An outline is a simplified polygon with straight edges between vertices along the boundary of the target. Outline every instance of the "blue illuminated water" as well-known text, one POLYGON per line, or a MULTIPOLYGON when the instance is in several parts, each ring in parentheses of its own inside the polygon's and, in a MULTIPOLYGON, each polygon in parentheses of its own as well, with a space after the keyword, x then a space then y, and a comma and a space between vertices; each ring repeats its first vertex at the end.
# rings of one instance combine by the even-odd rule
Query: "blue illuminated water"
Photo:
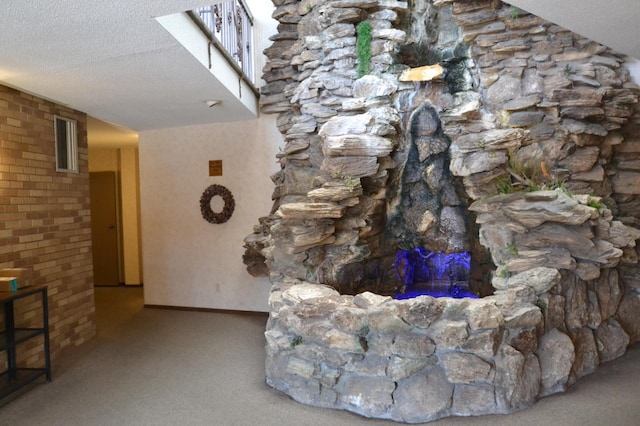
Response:
POLYGON ((411 250, 401 250, 396 255, 395 268, 399 278, 406 285, 406 292, 395 295, 395 299, 406 299, 424 295, 435 297, 472 298, 478 298, 468 288, 471 263, 470 253, 466 252, 450 253, 438 252, 432 252, 424 248, 416 248, 411 250))

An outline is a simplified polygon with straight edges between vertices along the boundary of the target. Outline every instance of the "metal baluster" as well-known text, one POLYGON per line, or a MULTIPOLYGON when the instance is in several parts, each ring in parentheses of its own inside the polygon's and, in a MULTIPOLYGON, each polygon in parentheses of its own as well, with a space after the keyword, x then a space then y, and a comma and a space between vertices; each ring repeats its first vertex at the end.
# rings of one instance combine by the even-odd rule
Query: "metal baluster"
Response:
POLYGON ((254 81, 253 58, 253 24, 251 15, 243 0, 227 0, 208 6, 197 8, 196 12, 204 24, 236 63, 250 81, 254 81))

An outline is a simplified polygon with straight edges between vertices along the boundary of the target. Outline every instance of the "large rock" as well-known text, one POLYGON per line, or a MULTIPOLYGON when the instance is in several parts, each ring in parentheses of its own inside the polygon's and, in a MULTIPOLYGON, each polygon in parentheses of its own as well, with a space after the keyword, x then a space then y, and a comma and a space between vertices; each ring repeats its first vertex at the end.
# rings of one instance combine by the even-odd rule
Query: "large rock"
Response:
POLYGON ((483 300, 481 299, 469 305, 465 310, 465 314, 471 330, 490 329, 495 329, 504 325, 504 317, 502 311, 496 307, 494 303, 488 300, 483 300))
POLYGON ((329 157, 324 159, 322 163, 321 170, 332 176, 351 178, 360 178, 375 175, 378 171, 379 165, 376 157, 365 157, 355 156, 353 157, 329 157))
POLYGON ((315 226, 310 227, 306 226, 292 226, 291 228, 293 239, 293 244, 296 246, 308 246, 317 244, 334 234, 335 230, 335 226, 331 223, 325 224, 318 224, 315 226))
POLYGON ((348 180, 347 179, 337 182, 328 182, 323 184, 321 188, 317 188, 308 192, 308 196, 313 202, 330 201, 337 202, 362 195, 362 187, 359 180, 348 180))
POLYGON ((383 157, 389 155, 393 148, 393 144, 390 139, 373 135, 341 135, 343 136, 326 137, 323 148, 326 155, 333 156, 353 156, 376 157, 383 157))
POLYGON ((346 409, 368 417, 379 417, 385 414, 394 401, 392 395, 396 387, 395 383, 390 379, 383 377, 368 377, 352 373, 348 373, 341 376, 335 389, 339 392, 339 401, 346 409))
POLYGON ((421 359, 426 358, 433 354, 436 348, 436 346, 432 340, 421 334, 407 333, 405 334, 397 334, 394 339, 393 343, 391 347, 391 351, 393 354, 408 358, 421 359))
POLYGON ((483 382, 487 382, 491 371, 491 365, 474 355, 456 352, 441 354, 439 358, 448 381, 455 384, 467 384, 483 382))
POLYGON ((333 287, 315 284, 304 283, 292 286, 282 293, 282 299, 293 305, 302 302, 311 303, 315 303, 317 300, 325 298, 334 298, 340 295, 333 287))
POLYGON ((495 106, 521 97, 520 93, 521 79, 516 77, 510 76, 505 74, 500 76, 496 82, 487 89, 487 101, 495 106))
POLYGON ((523 132, 516 129, 493 129, 482 132, 466 134, 455 139, 451 146, 450 150, 453 156, 459 153, 468 153, 478 151, 512 150, 520 146, 520 142, 523 137, 523 132))
POLYGON ((442 66, 438 64, 434 65, 430 65, 404 70, 400 76, 398 81, 430 81, 441 78, 444 72, 444 70, 442 66))
POLYGON ((366 75, 355 81, 353 85, 353 98, 360 98, 389 96, 397 91, 397 84, 393 79, 387 78, 382 78, 372 75, 366 75))
POLYGON ((624 171, 619 171, 612 177, 611 181, 613 184, 613 190, 621 194, 633 194, 635 195, 640 194, 640 172, 624 171))
POLYGON ((630 338, 630 342, 636 342, 640 340, 640 294, 632 290, 628 290, 624 295, 615 317, 630 338))
POLYGON ((600 362, 600 361, 593 331, 587 327, 570 331, 574 343, 575 351, 575 360, 572 369, 572 377, 570 380, 569 384, 581 377, 595 371, 600 362))
POLYGON ((479 384, 477 385, 457 385, 454 391, 452 407, 451 408, 452 414, 462 416, 475 416, 497 412, 495 394, 495 390, 493 386, 485 384, 479 384))
POLYGON ((350 134, 364 134, 366 131, 369 125, 373 124, 374 119, 370 114, 366 113, 354 116, 341 116, 333 117, 323 125, 318 133, 321 137, 326 136, 338 136, 350 134))
POLYGON ((284 219, 312 219, 335 218, 339 218, 343 216, 346 207, 331 203, 289 203, 281 205, 276 214, 284 219))
POLYGON ((551 247, 549 248, 542 248, 534 250, 522 249, 517 249, 517 257, 507 259, 505 265, 507 270, 514 273, 526 272, 526 271, 540 267, 555 269, 575 270, 577 265, 576 260, 572 257, 570 252, 566 249, 558 247, 551 247))
POLYGON ((457 349, 464 344, 469 334, 466 321, 437 320, 427 331, 428 335, 436 344, 438 349, 444 351, 457 349))
POLYGON ((539 393, 540 387, 541 373, 538 359, 532 354, 526 356, 516 350, 512 347, 504 344, 495 359, 496 367, 496 402, 500 410, 504 412, 511 412, 531 405, 536 399, 539 393))
POLYGON ((557 284, 560 282, 561 276, 558 270, 552 268, 542 267, 536 267, 512 276, 503 281, 499 280, 495 280, 492 282, 495 288, 499 289, 503 289, 521 286, 528 286, 534 289, 535 293, 539 295, 547 292, 557 284))
POLYGON ((393 356, 390 362, 386 373, 391 377, 394 382, 398 382, 426 368, 435 364, 437 360, 433 357, 426 357, 418 359, 412 358, 406 358, 398 356, 393 356))
POLYGON ((628 335, 623 329, 618 322, 611 318, 602 323, 595 333, 596 341, 601 361, 606 362, 617 358, 621 356, 625 353, 630 340, 628 335))
POLYGON ((507 216, 528 227, 536 227, 547 221, 556 222, 571 225, 583 224, 586 220, 595 217, 594 209, 580 204, 569 196, 561 192, 553 191, 539 191, 541 192, 523 193, 521 198, 512 200, 504 206, 504 211, 507 216))
POLYGON ((391 410, 391 415, 392 419, 409 423, 427 422, 438 418, 451 406, 454 387, 447 380, 442 370, 437 367, 433 367, 423 373, 414 375, 398 383, 397 388, 393 393, 394 404, 391 410))
POLYGON ((564 391, 566 387, 575 357, 575 351, 573 343, 570 337, 556 329, 553 329, 546 333, 540 341, 540 344, 536 352, 540 363, 541 375, 541 391, 540 396, 545 396, 554 393, 564 391))
POLYGON ((477 151, 464 154, 462 153, 452 156, 452 160, 450 165, 450 169, 453 174, 457 176, 469 176, 473 174, 492 170, 501 165, 506 163, 508 159, 507 151, 500 150, 491 152, 483 151, 477 151))

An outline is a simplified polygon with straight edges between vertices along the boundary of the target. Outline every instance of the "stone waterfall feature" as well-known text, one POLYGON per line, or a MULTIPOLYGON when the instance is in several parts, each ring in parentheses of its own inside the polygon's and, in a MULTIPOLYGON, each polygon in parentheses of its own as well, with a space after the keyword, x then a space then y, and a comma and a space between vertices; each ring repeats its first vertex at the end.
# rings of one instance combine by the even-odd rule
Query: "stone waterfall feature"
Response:
MULTIPOLYGON (((512 412, 530 406, 539 398, 562 391, 602 363, 623 355, 629 344, 640 340, 640 273, 636 240, 640 238, 640 90, 629 78, 623 55, 499 1, 483 0, 273 0, 279 32, 268 49, 261 100, 263 113, 276 113, 285 144, 279 156, 281 171, 273 176, 275 206, 247 238, 245 260, 251 273, 268 272, 272 285, 267 336, 266 383, 303 403, 411 423, 431 421, 443 417, 512 412), (394 295, 407 292, 409 270, 398 259, 398 252, 410 258, 415 251, 423 258, 454 254, 472 266, 467 276, 454 267, 437 279, 463 283, 481 299, 421 296, 401 300, 394 295), (370 74, 358 76, 358 26, 365 21, 371 25, 370 74)), ((417 276, 424 284, 434 274, 417 276)))

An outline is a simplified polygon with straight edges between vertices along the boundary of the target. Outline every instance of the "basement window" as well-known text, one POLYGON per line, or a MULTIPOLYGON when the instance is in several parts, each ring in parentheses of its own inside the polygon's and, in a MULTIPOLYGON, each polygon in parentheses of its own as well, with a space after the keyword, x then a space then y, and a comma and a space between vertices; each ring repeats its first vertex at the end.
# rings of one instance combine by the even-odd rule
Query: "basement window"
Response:
POLYGON ((61 117, 55 115, 54 119, 55 127, 56 157, 56 171, 61 172, 78 172, 78 160, 77 125, 76 121, 61 117))

